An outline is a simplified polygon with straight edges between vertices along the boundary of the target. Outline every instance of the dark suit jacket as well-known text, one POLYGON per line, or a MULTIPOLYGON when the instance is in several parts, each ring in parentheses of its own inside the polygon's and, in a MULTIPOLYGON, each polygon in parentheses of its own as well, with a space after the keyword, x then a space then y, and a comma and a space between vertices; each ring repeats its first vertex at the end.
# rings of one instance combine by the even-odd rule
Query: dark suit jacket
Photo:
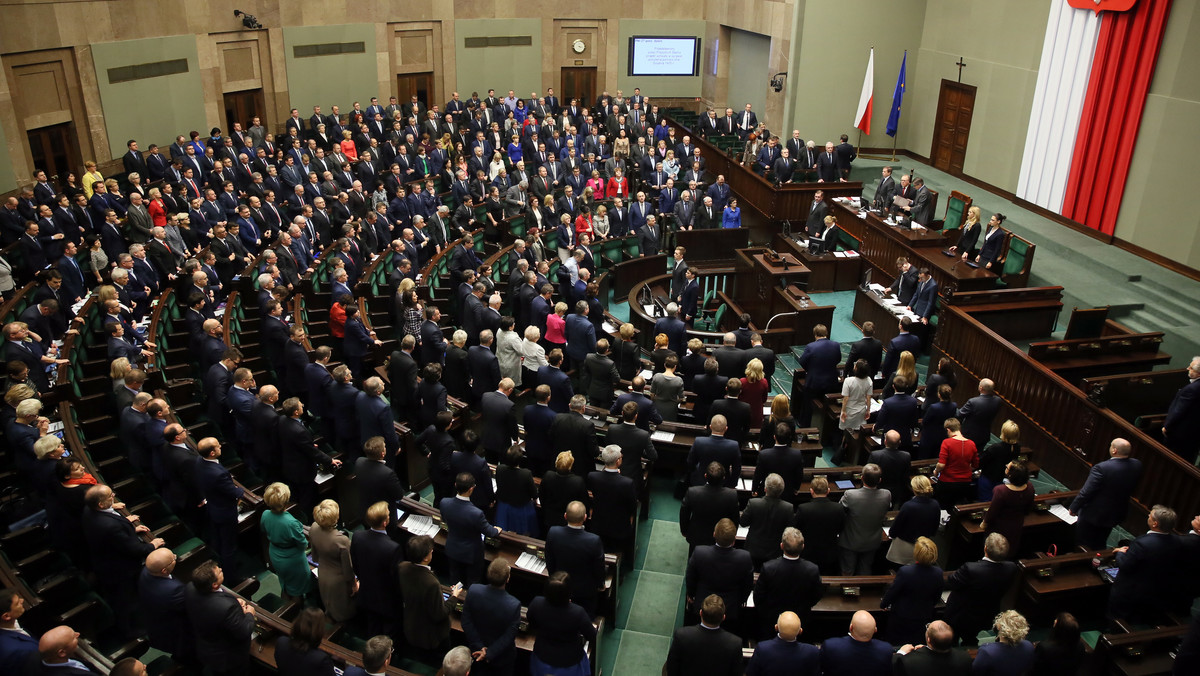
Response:
POLYGON ((991 236, 987 236, 986 231, 980 235, 982 242, 978 256, 978 262, 981 267, 990 262, 994 262, 1000 255, 1005 238, 1005 233, 1002 228, 997 228, 991 236))
POLYGON ((242 497, 244 490, 233 482, 230 472, 218 462, 213 462, 202 459, 195 463, 196 484, 201 497, 206 501, 206 510, 210 520, 216 523, 236 523, 238 515, 237 500, 242 497))
POLYGON ((901 333, 889 342, 887 353, 881 366, 882 376, 886 380, 894 373, 898 365, 900 354, 905 351, 909 351, 915 357, 919 356, 921 343, 919 337, 911 333, 901 333))
POLYGON ((515 641, 520 625, 520 601, 503 589, 483 584, 474 584, 469 587, 462 615, 462 625, 467 645, 474 651, 487 647, 487 662, 492 665, 510 665, 516 656, 515 641))
POLYGON ((844 528, 845 520, 845 511, 840 504, 823 497, 810 500, 797 506, 795 526, 804 533, 808 558, 817 563, 826 574, 836 574, 837 548, 838 537, 844 528))
POLYGON ((800 366, 806 370, 805 383, 805 391, 822 394, 836 391, 838 387, 838 376, 837 367, 841 360, 840 344, 827 338, 816 340, 807 344, 799 360, 800 366))
POLYGON ((590 529, 599 536, 616 539, 628 537, 634 532, 632 520, 637 512, 637 501, 635 487, 633 480, 617 472, 599 471, 587 475, 586 483, 593 496, 593 510, 590 529))
POLYGON ((569 575, 572 600, 588 608, 587 601, 591 600, 590 608, 595 606, 594 600, 605 583, 604 551, 600 537, 581 528, 572 528, 568 526, 555 526, 550 528, 546 537, 545 558, 549 572, 566 571, 569 575))
POLYGON ((550 408, 559 413, 568 412, 569 402, 574 393, 570 381, 570 377, 560 368, 546 365, 538 368, 538 383, 548 385, 551 390, 550 408))
POLYGON ((469 501, 460 500, 456 497, 448 497, 443 499, 439 505, 441 515, 447 526, 447 532, 445 549, 447 557, 457 562, 472 563, 483 560, 484 546, 479 534, 491 537, 497 536, 501 530, 488 523, 483 511, 469 501))
POLYGON ((961 434, 975 443, 977 449, 981 450, 987 446, 991 433, 992 424, 1001 404, 1000 398, 994 394, 971 397, 957 412, 957 417, 962 425, 961 434))
POLYGON ((557 415, 549 406, 539 405, 535 403, 525 407, 523 414, 526 433, 525 440, 525 448, 527 457, 532 460, 543 463, 547 466, 552 466, 557 445, 551 442, 551 426, 557 415))
POLYGON ((956 637, 974 636, 977 632, 990 626, 1003 598, 1018 575, 1017 564, 1008 560, 999 562, 980 560, 961 564, 946 581, 946 586, 951 592, 946 604, 945 618, 955 631, 956 637))
POLYGON ((363 530, 354 533, 351 539, 350 552, 355 574, 358 578, 360 586, 359 593, 355 596, 358 607, 388 617, 395 617, 400 614, 402 601, 400 595, 397 565, 403 559, 400 546, 385 533, 369 530, 363 530))
POLYGON ((820 676, 820 662, 819 649, 811 644, 798 641, 785 641, 776 637, 757 644, 753 656, 747 665, 746 676, 820 676))
POLYGON ((595 428, 591 421, 574 412, 559 413, 551 423, 550 430, 555 456, 562 451, 571 451, 574 457, 572 472, 583 477, 593 470, 595 459, 598 453, 598 445, 595 428))
POLYGON ((697 546, 688 561, 685 576, 686 593, 697 607, 711 594, 717 594, 725 601, 727 618, 737 618, 754 586, 753 565, 750 554, 744 550, 732 547, 726 548, 715 545, 697 546))
MULTIPOLYGON (((824 590, 822 585, 820 572, 816 564, 803 558, 792 559, 780 557, 766 562, 755 585, 754 594, 755 605, 764 624, 772 624, 779 614, 789 610, 795 612, 803 619, 807 619, 810 610, 822 597, 824 590)), ((779 551, 777 542, 775 551, 779 551)))
POLYGON ((493 486, 493 471, 485 459, 474 453, 456 450, 451 452, 451 478, 460 473, 469 473, 475 478, 476 486, 470 498, 471 503, 481 510, 489 510, 495 502, 495 492, 493 486))
POLYGON ((539 497, 545 521, 548 527, 565 525, 564 513, 567 506, 571 501, 577 500, 589 506, 592 502, 587 490, 586 483, 583 477, 572 473, 561 474, 556 470, 551 470, 543 476, 539 489, 539 497))
POLYGON ((892 283, 890 287, 903 305, 910 305, 912 297, 915 294, 918 282, 917 277, 918 269, 914 266, 910 266, 909 271, 898 274, 898 276, 892 283))
POLYGON ((317 474, 317 466, 328 466, 332 458, 316 447, 311 435, 303 423, 297 419, 281 417, 278 422, 278 436, 283 475, 291 481, 302 483, 312 482, 317 474))
POLYGON ((501 377, 498 359, 493 351, 488 348, 478 345, 468 348, 468 371, 472 381, 471 386, 472 398, 474 402, 478 403, 486 397, 487 393, 495 391, 500 381, 501 377))
POLYGON ((784 480, 785 485, 784 492, 782 496, 785 500, 794 501, 797 492, 803 482, 804 458, 800 451, 789 446, 776 446, 761 450, 756 463, 753 482, 755 494, 760 495, 765 493, 765 479, 772 473, 779 474, 784 480))
POLYGON ((893 673, 897 676, 967 676, 972 673, 972 659, 966 651, 952 649, 946 652, 935 652, 927 647, 923 647, 906 655, 897 657, 893 666, 893 673))
POLYGON ((292 644, 291 637, 285 635, 278 638, 275 647, 275 657, 279 672, 297 676, 328 676, 334 673, 334 667, 331 655, 318 648, 313 648, 303 653, 296 650, 292 644))
POLYGON ((103 580, 123 581, 131 583, 137 579, 146 556, 155 548, 150 544, 142 540, 136 532, 134 526, 123 516, 89 508, 84 511, 82 519, 83 529, 89 545, 93 568, 99 578, 103 580))
POLYGON ((394 424, 391 407, 382 397, 369 395, 365 392, 361 392, 356 395, 355 405, 359 426, 359 438, 362 443, 375 436, 383 437, 389 457, 397 452, 400 447, 400 440, 394 424))
POLYGON ((1117 555, 1116 562, 1119 572, 1111 590, 1108 607, 1109 615, 1119 619, 1138 621, 1152 620, 1156 613, 1174 609, 1181 605, 1173 600, 1173 595, 1186 588, 1186 581, 1194 574, 1195 570, 1186 570, 1180 565, 1187 560, 1180 557, 1180 541, 1173 535, 1150 531, 1134 540, 1126 552, 1117 555))
POLYGON ((690 676, 696 674, 704 674, 708 676, 739 676, 743 675, 742 642, 741 638, 723 629, 710 629, 701 625, 691 625, 675 630, 664 668, 667 676, 690 676))
MULTIPOLYGON (((893 506, 897 506, 907 498, 910 491, 911 469, 911 455, 908 451, 896 450, 890 450, 885 448, 870 452, 867 462, 879 465, 882 471, 881 487, 889 490, 893 499, 893 506)), ((905 435, 901 432, 902 440, 905 435)))
POLYGON ((855 674, 855 676, 892 676, 892 649, 890 645, 878 639, 873 639, 868 642, 860 642, 849 636, 840 636, 825 641, 821 647, 821 665, 824 674, 855 674))
POLYGON ((910 394, 898 393, 884 400, 877 414, 874 430, 878 434, 885 434, 893 429, 899 433, 902 447, 909 447, 912 442, 912 430, 917 427, 920 415, 920 403, 910 394))
MULTIPOLYGON (((482 416, 481 440, 484 448, 490 451, 499 451, 502 455, 519 437, 513 401, 498 390, 493 390, 483 394, 480 409, 482 416)), ((471 349, 479 349, 490 353, 487 348, 477 347, 471 349)))
POLYGON ((749 527, 745 546, 753 558, 759 561, 766 560, 779 555, 782 532, 794 522, 794 511, 791 504, 778 498, 762 497, 751 499, 741 514, 739 525, 749 527))
POLYGON ((447 602, 443 599, 441 586, 435 574, 429 569, 408 561, 399 563, 399 583, 404 603, 404 633, 406 641, 419 648, 430 650, 437 648, 448 640, 450 632, 450 620, 447 602))
POLYGON ((187 616, 185 602, 185 584, 173 578, 152 575, 143 567, 138 583, 139 603, 146 623, 148 638, 152 647, 172 655, 177 659, 194 655, 195 649, 193 631, 187 616))
POLYGON ((731 488, 736 486, 741 473, 741 457, 740 446, 735 438, 722 436, 697 437, 689 451, 687 462, 692 486, 704 486, 704 475, 710 462, 716 461, 725 467, 726 473, 724 485, 731 488))
POLYGON ((865 337, 852 343, 850 351, 845 363, 845 367, 843 373, 845 377, 851 377, 854 365, 858 359, 865 359, 868 363, 871 377, 879 371, 883 357, 882 343, 878 339, 865 337))
POLYGON ((1166 445, 1189 460, 1193 459, 1197 447, 1200 443, 1200 378, 1182 387, 1177 393, 1170 404, 1164 424, 1166 445))
POLYGON ((613 360, 607 355, 602 355, 594 352, 587 355, 579 369, 581 373, 581 388, 586 395, 590 404, 606 408, 610 406, 614 396, 614 392, 620 378, 613 360))
POLYGON ((395 472, 385 464, 366 457, 360 457, 355 462, 354 468, 356 485, 364 521, 367 509, 377 502, 383 501, 393 506, 397 505, 404 495, 404 488, 395 472))
POLYGON ((249 670, 249 659, 250 641, 255 625, 254 616, 243 612, 236 596, 226 591, 199 591, 190 583, 185 590, 187 614, 194 629, 197 655, 203 665, 214 671, 226 673, 249 670))
POLYGON ((652 462, 658 459, 658 453, 650 437, 650 433, 634 425, 623 423, 610 425, 606 437, 606 444, 615 444, 621 448, 623 458, 620 470, 621 474, 634 480, 635 484, 640 486, 644 480, 643 459, 652 462))
POLYGON ((737 492, 731 488, 719 486, 697 485, 688 489, 681 504, 680 511, 680 531, 692 546, 710 545, 714 543, 713 528, 723 518, 728 518, 737 523, 739 519, 737 492))
POLYGON ((14 631, 0 630, 0 671, 6 674, 21 674, 30 660, 38 660, 38 638, 22 632, 14 631))
POLYGON ((708 413, 710 424, 712 416, 724 415, 729 425, 726 436, 739 444, 744 443, 749 437, 751 409, 749 403, 725 397, 715 401, 710 405, 708 413))
POLYGON ((416 403, 416 395, 418 366, 413 356, 400 350, 392 351, 388 369, 390 388, 390 397, 393 409, 400 410, 408 408, 416 403))

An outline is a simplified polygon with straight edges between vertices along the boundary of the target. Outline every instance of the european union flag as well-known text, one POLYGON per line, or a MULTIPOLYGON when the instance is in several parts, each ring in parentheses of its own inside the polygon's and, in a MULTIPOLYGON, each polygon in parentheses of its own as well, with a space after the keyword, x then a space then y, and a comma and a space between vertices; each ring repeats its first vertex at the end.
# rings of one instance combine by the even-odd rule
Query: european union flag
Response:
POLYGON ((895 137, 897 132, 905 86, 906 76, 905 77, 907 52, 905 51, 898 77, 895 89, 890 113, 886 128, 887 135, 895 137))

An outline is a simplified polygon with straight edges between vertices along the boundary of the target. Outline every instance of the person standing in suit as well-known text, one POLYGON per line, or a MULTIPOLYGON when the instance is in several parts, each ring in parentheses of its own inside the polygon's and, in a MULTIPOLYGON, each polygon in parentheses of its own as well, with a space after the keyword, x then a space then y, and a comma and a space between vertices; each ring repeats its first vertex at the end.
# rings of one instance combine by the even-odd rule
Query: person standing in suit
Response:
MULTIPOLYGON (((937 620, 928 624, 923 636, 923 644, 914 646, 911 642, 903 645, 898 649, 893 668, 895 673, 901 676, 968 676, 973 673, 973 663, 967 651, 954 650, 954 634, 950 626, 944 621, 937 620)), ((1060 672, 1068 675, 1073 672, 1060 672)))
POLYGON ((37 652, 41 657, 40 661, 35 658, 29 660, 23 665, 25 674, 33 676, 91 676, 96 673, 87 665, 74 658, 78 656, 79 640, 80 634, 67 625, 60 625, 45 632, 37 643, 37 652))
MULTIPOLYGON (((645 479, 644 461, 651 464, 657 460, 658 454, 651 438, 650 432, 637 427, 635 423, 639 409, 637 402, 627 401, 621 409, 621 422, 609 426, 606 436, 606 441, 621 448, 623 459, 621 465, 621 473, 633 480, 640 495, 645 479)), ((643 517, 648 506, 643 505, 643 517)))
MULTIPOLYGON (((386 452, 385 456, 394 465, 399 464, 395 460, 401 449, 399 437, 393 420, 391 408, 383 396, 384 386, 383 380, 376 375, 364 380, 363 390, 356 395, 355 407, 359 426, 359 439, 366 440, 375 437, 382 437, 385 443, 386 452)), ((347 455, 348 459, 356 459, 358 454, 357 449, 347 455)))
POLYGON ((1001 254, 1005 240, 1005 232, 1000 225, 1007 219, 1003 214, 995 213, 989 220, 988 226, 982 237, 983 241, 978 254, 974 259, 975 263, 987 269, 991 269, 998 265, 998 260, 1001 254))
POLYGON ((585 530, 587 508, 582 501, 570 501, 563 515, 566 525, 552 526, 546 537, 545 558, 549 572, 563 572, 568 574, 571 600, 583 607, 590 617, 596 616, 599 595, 603 592, 606 577, 604 548, 600 536, 585 530))
MULTIPOLYGON (((726 423, 725 434, 740 446, 749 439, 750 421, 750 404, 740 400, 741 386, 740 380, 731 378, 726 383, 726 395, 723 399, 716 401, 708 408, 714 422, 719 415, 726 423)), ((716 430, 710 424, 710 431, 715 434, 716 430)))
POLYGON ((912 186, 915 190, 915 195, 911 204, 902 208, 909 213, 912 221, 927 227, 931 226, 934 216, 934 201, 929 189, 925 187, 923 178, 917 178, 912 182, 912 186))
POLYGON ((774 432, 775 445, 761 450, 755 468, 753 485, 754 495, 759 496, 764 495, 764 483, 769 474, 777 474, 784 482, 785 486, 781 497, 791 503, 797 501, 797 494, 804 479, 803 474, 805 462, 803 454, 791 446, 794 440, 794 426, 784 422, 774 424, 776 428, 774 432))
POLYGON ((804 395, 797 417, 798 425, 808 426, 813 414, 815 400, 823 400, 826 394, 839 391, 837 368, 841 358, 840 344, 829 339, 829 329, 823 324, 819 324, 813 328, 814 340, 807 345, 799 360, 800 366, 805 370, 804 395))
POLYGON ((620 447, 608 444, 599 454, 604 466, 601 472, 592 472, 585 477, 586 484, 592 495, 593 503, 591 530, 600 537, 607 551, 619 551, 629 555, 633 549, 634 523, 637 513, 637 497, 633 480, 620 474, 620 469, 623 459, 620 447))
POLYGON ((532 676, 577 675, 590 673, 589 657, 584 649, 585 644, 596 639, 596 629, 589 614, 578 604, 573 602, 570 592, 570 575, 563 571, 556 571, 550 575, 543 595, 533 599, 529 605, 527 616, 530 630, 536 637, 530 661, 530 672, 532 676))
POLYGON ((714 544, 699 546, 690 555, 685 574, 685 582, 688 605, 694 609, 696 599, 706 598, 712 594, 718 595, 727 607, 727 618, 736 623, 741 614, 741 609, 754 587, 753 565, 750 554, 743 549, 735 549, 737 527, 732 519, 722 518, 715 525, 712 533, 714 544))
POLYGON ((775 637, 758 643, 752 656, 746 667, 746 676, 820 676, 820 660, 818 648, 810 644, 799 642, 798 637, 803 632, 800 617, 795 612, 787 611, 780 614, 772 628, 775 637))
POLYGON ((127 638, 141 633, 135 624, 137 581, 147 555, 165 544, 163 538, 144 539, 142 534, 149 533, 149 527, 143 524, 134 525, 137 515, 123 516, 117 510, 124 507, 123 503, 115 503, 112 489, 102 484, 88 489, 85 495, 85 509, 82 520, 83 530, 88 542, 93 571, 102 583, 101 590, 116 616, 117 629, 127 638))
POLYGON ((940 601, 944 585, 942 569, 937 566, 938 549, 935 543, 928 537, 918 537, 913 546, 912 562, 901 567, 896 573, 894 581, 885 593, 880 603, 880 608, 891 608, 887 636, 891 644, 915 643, 922 638, 922 628, 927 626, 934 616, 936 604, 940 601))
POLYGON ((390 508, 397 508, 404 495, 404 487, 396 472, 386 464, 387 446, 383 437, 373 436, 368 438, 363 445, 364 455, 356 460, 354 466, 354 484, 358 492, 360 504, 366 505, 363 514, 365 523, 366 510, 379 501, 385 502, 390 508))
POLYGON ((314 521, 307 532, 313 562, 318 566, 318 593, 327 613, 334 622, 345 622, 355 615, 356 610, 353 598, 359 587, 350 557, 351 542, 348 536, 338 528, 340 508, 337 502, 327 499, 318 504, 313 511, 314 521))
POLYGON ((439 505, 440 513, 447 526, 446 555, 449 563, 451 580, 464 585, 473 585, 481 578, 484 565, 484 544, 480 536, 498 537, 502 530, 488 523, 483 511, 471 502, 472 495, 477 488, 475 476, 468 472, 460 472, 455 479, 455 496, 443 498, 439 505))
POLYGON ((681 503, 679 521, 681 533, 689 543, 689 554, 700 546, 713 544, 713 529, 719 521, 726 520, 736 522, 739 518, 737 493, 735 489, 724 485, 726 481, 725 467, 719 462, 714 460, 708 463, 705 468, 703 485, 695 485, 688 489, 681 503))
POLYGON ((235 484, 229 471, 219 461, 223 451, 219 442, 215 437, 204 437, 196 445, 201 460, 195 464, 196 484, 205 506, 210 528, 210 542, 223 568, 236 578, 236 545, 238 521, 238 501, 243 497, 244 489, 235 484))
POLYGON ((880 368, 885 381, 893 376, 896 370, 902 353, 907 351, 915 356, 921 353, 921 338, 911 333, 912 323, 911 319, 906 316, 899 320, 899 334, 889 342, 887 353, 880 368))
POLYGON ((596 347, 595 351, 587 355, 580 368, 582 372, 580 385, 580 389, 584 392, 590 405, 602 408, 608 408, 613 402, 615 389, 618 387, 620 378, 615 364, 609 355, 610 347, 609 342, 605 337, 596 341, 596 347))
POLYGON ((939 289, 937 282, 932 279, 929 269, 922 266, 918 271, 918 285, 909 306, 910 310, 919 316, 922 325, 927 326, 936 309, 939 289))
POLYGON ((993 421, 1000 407, 1001 400, 994 392, 994 384, 992 380, 984 378, 979 381, 978 389, 979 395, 970 399, 957 411, 956 416, 961 422, 963 436, 974 442, 977 449, 984 449, 990 440, 993 421))
POLYGON ((777 551, 782 552, 782 557, 772 559, 764 564, 754 587, 754 601, 760 617, 760 626, 754 629, 754 635, 760 638, 771 635, 770 619, 786 611, 795 612, 800 618, 807 618, 812 608, 821 598, 823 591, 820 572, 816 564, 800 557, 805 548, 805 535, 795 527, 786 527, 780 537, 777 551))
POLYGON ((945 620, 953 628, 955 636, 967 646, 978 644, 977 634, 990 626, 995 613, 999 611, 1002 600, 1017 577, 1018 567, 1016 563, 1007 560, 1010 546, 1004 536, 993 532, 984 542, 984 559, 960 565, 946 581, 946 588, 951 591, 945 607, 945 620))
MULTIPOLYGON (((781 498, 785 488, 784 479, 778 474, 771 473, 764 481, 764 496, 751 498, 740 516, 739 525, 748 528, 745 545, 746 550, 750 552, 756 571, 761 571, 765 562, 779 555, 779 542, 785 530, 791 526, 794 520, 794 510, 791 504, 781 498)), ((768 619, 771 613, 763 613, 768 619)))
POLYGON ((315 479, 317 474, 318 466, 335 470, 341 467, 342 461, 331 457, 318 447, 306 426, 300 419, 304 411, 304 404, 297 398, 293 397, 284 401, 282 407, 283 416, 278 421, 278 446, 283 478, 293 490, 297 505, 303 513, 310 513, 315 502, 316 488, 315 479))
POLYGON ((1190 463, 1194 461, 1200 448, 1200 355, 1191 359, 1187 368, 1188 383, 1177 392, 1170 404, 1162 430, 1165 445, 1190 463))
POLYGON ((636 230, 638 238, 639 248, 639 257, 652 256, 659 254, 659 245, 660 231, 657 224, 657 219, 653 214, 645 215, 645 223, 636 230))
POLYGON ((876 191, 872 204, 873 208, 887 210, 891 208, 893 198, 896 193, 896 184, 892 177, 893 169, 889 166, 884 166, 881 171, 881 179, 876 191))
POLYGON ((461 620, 466 642, 476 663, 482 666, 485 674, 500 676, 512 676, 517 655, 515 640, 520 624, 520 601, 505 590, 511 575, 510 565, 503 557, 497 557, 487 568, 486 584, 480 583, 472 584, 468 589, 461 620))
POLYGON ((39 641, 18 624, 18 620, 24 613, 26 608, 24 599, 15 588, 11 589, 0 589, 0 622, 0 671, 7 674, 21 674, 31 656, 38 652, 39 641))
POLYGON ((382 501, 369 506, 364 522, 365 530, 355 532, 351 539, 350 553, 354 574, 358 579, 359 591, 356 597, 358 610, 365 617, 367 632, 372 635, 381 634, 392 635, 399 627, 399 617, 402 604, 396 568, 402 559, 401 547, 387 535, 387 529, 394 507, 382 501))
POLYGON ((882 471, 878 465, 868 464, 863 467, 862 480, 865 487, 847 490, 839 502, 846 511, 845 527, 838 544, 842 575, 870 575, 876 552, 881 545, 882 526, 891 504, 891 494, 885 489, 880 488, 882 471))
POLYGON ((1166 612, 1176 610, 1179 605, 1172 598, 1186 587, 1184 579, 1193 574, 1195 570, 1186 570, 1179 565, 1187 560, 1179 555, 1181 543, 1173 534, 1177 518, 1175 511, 1163 505, 1153 505, 1147 518, 1148 532, 1135 539, 1130 545, 1114 549, 1119 572, 1109 595, 1107 613, 1110 618, 1132 622, 1151 622, 1166 612))
MULTIPOLYGON (((912 447, 912 430, 918 426, 920 415, 920 404, 913 395, 903 390, 910 385, 905 376, 898 374, 891 381, 898 391, 884 400, 876 415, 874 430, 877 434, 886 435, 891 432, 896 432, 899 437, 898 447, 907 448, 912 447)), ((894 496, 899 501, 903 496, 894 496)))
POLYGON ((689 451, 686 462, 692 486, 702 486, 707 484, 706 476, 712 461, 720 464, 723 470, 722 485, 733 489, 740 478, 742 465, 740 446, 736 439, 726 437, 728 425, 725 415, 717 414, 711 418, 709 426, 710 435, 697 437, 689 451))
POLYGON ((820 189, 813 194, 812 201, 806 223, 805 229, 809 236, 815 238, 820 238, 825 229, 824 225, 825 220, 828 215, 828 205, 823 199, 824 193, 820 189))
POLYGON ((825 144, 825 150, 816 157, 816 171, 818 178, 818 182, 845 182, 841 176, 840 165, 833 142, 830 141, 825 144))
POLYGON ((391 399, 393 415, 402 422, 415 423, 415 416, 411 415, 417 404, 418 365, 413 355, 416 345, 416 337, 406 334, 400 341, 399 349, 392 352, 388 364, 388 372, 390 389, 389 394, 391 399))
POLYGON ((221 676, 238 676, 249 672, 250 641, 255 627, 255 609, 248 602, 223 587, 225 578, 221 569, 215 562, 203 562, 192 573, 191 586, 186 589, 186 603, 187 615, 195 632, 197 655, 208 673, 221 676))
POLYGON ((853 674, 857 676, 888 676, 892 675, 892 650, 890 645, 881 640, 873 638, 877 630, 876 620, 866 609, 854 612, 850 625, 848 635, 832 638, 822 643, 820 657, 822 673, 832 675, 853 674))
MULTIPOLYGON (((587 476, 594 468, 594 463, 599 451, 596 429, 590 420, 583 417, 586 401, 584 395, 575 395, 569 398, 569 410, 564 413, 558 413, 549 426, 550 435, 555 453, 566 451, 571 452, 574 457, 574 473, 580 476, 587 476)), ((552 395, 549 403, 552 405, 554 400, 552 395)))
POLYGON ((169 548, 163 547, 155 550, 148 555, 138 581, 138 601, 147 622, 147 634, 151 647, 170 655, 175 663, 188 664, 195 660, 195 645, 192 628, 188 620, 185 602, 185 584, 171 576, 178 558, 169 548))
MULTIPOLYGON (((450 630, 450 609, 456 601, 444 598, 440 583, 430 567, 433 559, 434 542, 429 536, 421 535, 409 539, 406 545, 407 560, 398 564, 399 585, 404 604, 404 637, 409 646, 416 649, 417 657, 436 659, 445 653, 449 646, 450 630)), ((462 585, 456 585, 451 591, 451 596, 458 596, 462 585)))
POLYGON ((700 600, 699 608, 700 624, 685 626, 675 630, 664 667, 664 673, 668 676, 690 676, 694 674, 704 674, 708 676, 739 676, 743 673, 742 640, 736 635, 720 627, 726 616, 726 606, 720 595, 712 594, 700 600))

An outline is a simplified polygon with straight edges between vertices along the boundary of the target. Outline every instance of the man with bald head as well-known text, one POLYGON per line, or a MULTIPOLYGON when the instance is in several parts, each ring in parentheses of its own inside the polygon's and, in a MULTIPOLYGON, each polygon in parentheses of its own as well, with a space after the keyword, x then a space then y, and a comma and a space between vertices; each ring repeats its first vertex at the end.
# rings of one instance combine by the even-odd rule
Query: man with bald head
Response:
POLYGON ((155 550, 148 555, 138 581, 138 600, 146 621, 148 638, 151 647, 171 655, 175 662, 185 664, 194 660, 195 648, 191 627, 186 614, 184 584, 172 576, 178 557, 168 548, 164 547, 155 550))
POLYGON ((905 644, 897 652, 897 657, 893 667, 895 674, 905 676, 967 676, 972 671, 972 660, 967 652, 953 649, 954 635, 950 626, 945 621, 937 620, 928 625, 925 635, 925 645, 916 646, 905 644))
POLYGON ((113 492, 107 485, 97 485, 88 489, 84 496, 85 506, 82 521, 83 530, 89 546, 92 564, 102 593, 115 614, 117 627, 129 639, 141 633, 135 625, 134 618, 137 580, 147 555, 165 544, 162 538, 144 539, 150 530, 145 524, 134 525, 138 520, 137 515, 124 516, 116 510, 124 508, 124 503, 115 503, 113 492))
POLYGON ((847 636, 836 637, 823 642, 820 657, 822 673, 831 676, 892 676, 892 646, 881 640, 873 638, 877 630, 876 621, 870 613, 864 610, 859 610, 853 615, 847 636))
POLYGON ((545 558, 549 572, 563 571, 568 572, 572 602, 579 604, 594 618, 596 614, 598 597, 604 587, 605 581, 604 548, 600 537, 584 529, 588 511, 581 501, 571 501, 564 512, 565 526, 552 526, 546 537, 545 558))
POLYGON ((776 634, 775 638, 758 643, 753 656, 747 665, 746 676, 817 676, 820 672, 820 661, 819 650, 814 646, 797 640, 802 631, 801 620, 797 614, 789 610, 780 614, 775 625, 776 634))
POLYGON ((41 667, 27 672, 33 674, 54 674, 56 676, 91 675, 95 673, 83 663, 75 659, 79 643, 79 633, 74 631, 70 626, 60 625, 44 633, 39 642, 38 649, 41 659, 41 667))
POLYGON ((978 451, 982 451, 990 442, 992 424, 1001 404, 1001 398, 994 393, 995 387, 994 382, 987 378, 982 378, 978 386, 978 396, 970 398, 957 412, 956 417, 960 420, 962 427, 961 431, 964 436, 974 442, 978 451))
POLYGON ((1093 465, 1083 487, 1069 508, 1070 514, 1080 517, 1076 524, 1077 543, 1094 550, 1104 549, 1111 529, 1123 521, 1128 512, 1129 500, 1142 475, 1142 462, 1131 457, 1132 448, 1128 440, 1117 438, 1110 443, 1109 451, 1110 459, 1093 465))

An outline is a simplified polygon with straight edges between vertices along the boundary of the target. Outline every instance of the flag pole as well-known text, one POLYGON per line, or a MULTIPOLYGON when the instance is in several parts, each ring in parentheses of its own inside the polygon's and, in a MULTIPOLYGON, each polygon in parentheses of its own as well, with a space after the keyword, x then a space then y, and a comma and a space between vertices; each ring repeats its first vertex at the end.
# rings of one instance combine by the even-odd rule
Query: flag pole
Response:
POLYGON ((891 161, 896 161, 896 151, 897 145, 898 129, 897 131, 897 135, 893 137, 893 144, 891 161))

